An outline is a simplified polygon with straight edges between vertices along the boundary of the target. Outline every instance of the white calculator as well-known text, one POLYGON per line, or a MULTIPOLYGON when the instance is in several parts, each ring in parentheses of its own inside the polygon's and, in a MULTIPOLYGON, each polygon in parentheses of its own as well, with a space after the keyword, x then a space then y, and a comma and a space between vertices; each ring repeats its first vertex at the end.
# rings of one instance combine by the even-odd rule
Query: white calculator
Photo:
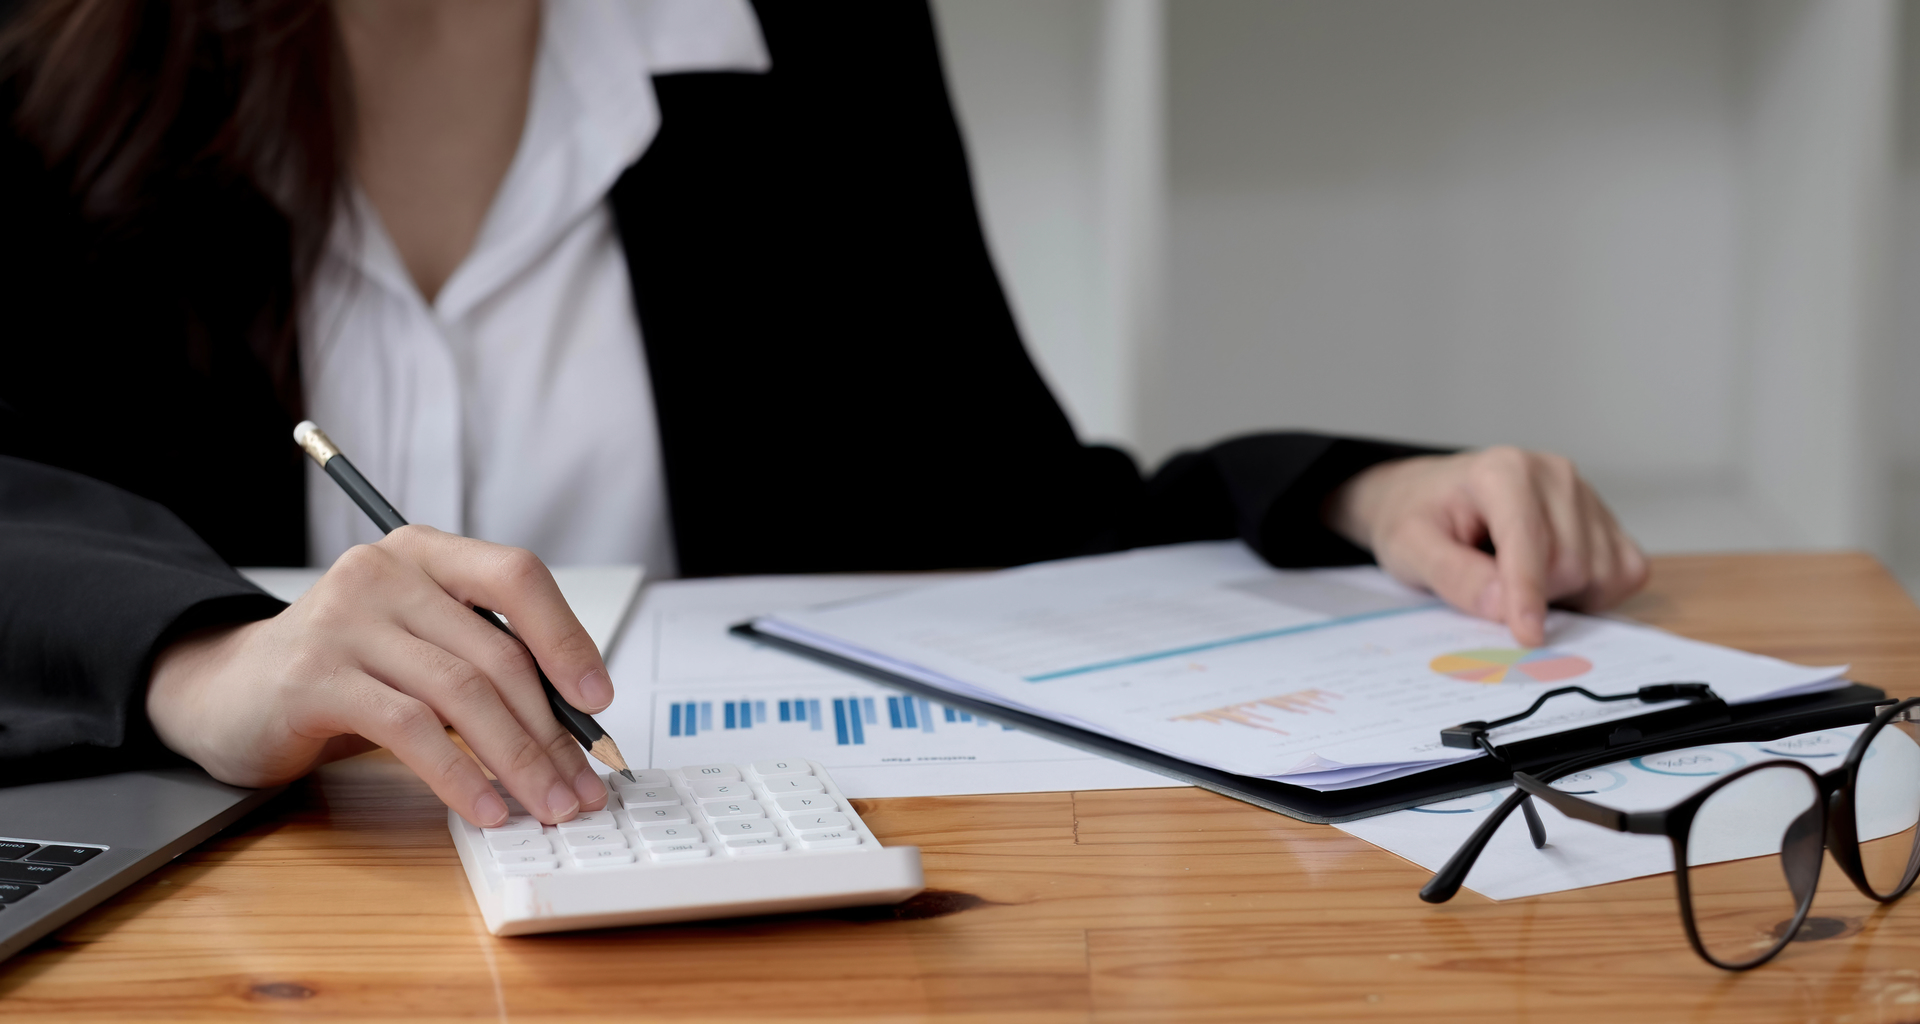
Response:
POLYGON ((614 791, 605 810, 584 813, 557 825, 543 825, 509 798, 510 819, 499 827, 480 829, 449 810, 450 832, 488 929, 499 936, 899 902, 924 889, 919 853, 916 847, 882 847, 820 764, 802 758, 635 771, 636 782, 614 773, 605 777, 614 791))

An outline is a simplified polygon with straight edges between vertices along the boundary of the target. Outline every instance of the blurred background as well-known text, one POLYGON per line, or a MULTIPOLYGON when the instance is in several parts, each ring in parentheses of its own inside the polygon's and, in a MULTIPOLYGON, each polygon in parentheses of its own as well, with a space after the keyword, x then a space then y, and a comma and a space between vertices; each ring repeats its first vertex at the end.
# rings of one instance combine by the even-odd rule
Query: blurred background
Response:
POLYGON ((1571 455, 1653 552, 1860 547, 1887 559, 1912 590, 1920 586, 1920 404, 1909 399, 1920 373, 1920 47, 1920 13, 1895 0, 934 0, 947 63, 994 254, 1030 346, 1085 437, 1120 442, 1147 460, 1238 432, 1288 426, 1467 445, 1509 442, 1571 455))

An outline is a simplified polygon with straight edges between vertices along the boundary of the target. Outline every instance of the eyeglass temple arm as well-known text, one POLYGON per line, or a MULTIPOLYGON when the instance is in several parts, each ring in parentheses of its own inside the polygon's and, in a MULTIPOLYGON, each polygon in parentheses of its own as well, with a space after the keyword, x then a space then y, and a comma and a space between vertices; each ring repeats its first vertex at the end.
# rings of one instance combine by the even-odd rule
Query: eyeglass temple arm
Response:
POLYGON ((1500 826, 1518 805, 1528 810, 1529 828, 1536 848, 1544 846, 1544 831, 1528 799, 1537 796, 1568 816, 1618 831, 1638 833, 1664 834, 1664 815, 1622 812, 1554 789, 1530 774, 1522 772, 1514 775, 1515 788, 1419 892, 1420 899, 1430 903, 1443 903, 1455 896, 1477 859, 1500 826))
POLYGON ((1489 815, 1433 877, 1419 892, 1420 899, 1429 903, 1442 903, 1451 899, 1458 891, 1478 857, 1500 826, 1518 805, 1529 795, 1516 787, 1489 815))
POLYGON ((1664 814, 1623 812, 1553 788, 1547 783, 1528 773, 1521 772, 1514 775, 1516 790, 1539 798, 1567 816, 1621 832, 1664 834, 1664 814))

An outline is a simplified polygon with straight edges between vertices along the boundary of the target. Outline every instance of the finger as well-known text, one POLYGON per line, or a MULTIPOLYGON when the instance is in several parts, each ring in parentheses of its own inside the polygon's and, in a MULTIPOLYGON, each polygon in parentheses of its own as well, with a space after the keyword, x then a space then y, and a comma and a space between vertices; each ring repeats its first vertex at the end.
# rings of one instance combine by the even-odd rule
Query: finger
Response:
POLYGON ((1553 457, 1531 456, 1528 460, 1534 471, 1531 475, 1548 527, 1552 551, 1543 584, 1543 598, 1550 601, 1582 595, 1593 583, 1594 536, 1588 490, 1568 461, 1553 457))
POLYGON ((1409 523, 1398 531, 1381 553, 1382 565, 1403 582, 1425 587, 1459 610, 1497 622, 1504 618, 1505 601, 1498 568, 1494 559, 1479 549, 1462 542, 1438 524, 1422 520, 1409 523))
POLYGON ((395 531, 382 541, 409 557, 458 602, 492 609, 506 615, 520 639, 524 641, 564 699, 577 708, 594 714, 608 706, 613 700, 612 682, 594 643, 566 603, 546 566, 528 551, 451 535, 420 526, 409 526, 395 531))
POLYGON ((418 638, 480 668, 493 682, 501 701, 520 727, 539 744, 562 777, 570 781, 582 809, 597 810, 605 805, 608 790, 574 738, 557 719, 535 675, 534 662, 526 647, 512 636, 502 632, 441 591, 437 599, 410 604, 402 613, 402 625, 418 638))
POLYGON ((333 677, 336 681, 307 713, 313 727, 330 734, 355 733, 386 748, 424 780, 444 803, 477 827, 491 827, 503 823, 508 815, 507 807, 475 763, 455 746, 432 709, 359 670, 344 667, 333 677))
POLYGON ((1593 581, 1581 600, 1581 608, 1596 611, 1613 607, 1643 587, 1647 577, 1647 562, 1635 542, 1621 528, 1597 496, 1589 494, 1592 507, 1590 517, 1597 547, 1604 546, 1604 555, 1595 557, 1593 581))
POLYGON ((548 823, 570 819, 578 812, 580 801, 569 779, 551 762, 544 745, 531 736, 506 706, 494 681, 477 666, 411 633, 396 629, 362 649, 362 669, 380 681, 429 707, 442 721, 453 726, 479 759, 533 815, 548 823))
POLYGON ((1477 461, 1468 487, 1488 528, 1494 547, 1506 604, 1504 618, 1517 643, 1533 648, 1544 644, 1545 592, 1546 577, 1553 554, 1551 525, 1531 475, 1525 453, 1512 449, 1490 449, 1477 461))

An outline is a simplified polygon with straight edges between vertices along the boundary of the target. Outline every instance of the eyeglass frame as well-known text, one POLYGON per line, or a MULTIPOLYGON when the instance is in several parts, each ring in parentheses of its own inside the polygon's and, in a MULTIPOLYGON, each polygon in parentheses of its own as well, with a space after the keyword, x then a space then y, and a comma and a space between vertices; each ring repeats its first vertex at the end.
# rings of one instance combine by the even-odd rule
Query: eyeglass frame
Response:
POLYGON ((1793 940, 1812 908, 1823 858, 1816 857, 1794 917, 1766 953, 1738 965, 1722 962, 1707 951, 1695 926, 1686 860, 1688 835, 1699 808, 1718 790, 1753 772, 1772 767, 1789 767, 1804 772, 1815 784, 1817 797, 1811 810, 1818 812, 1822 852, 1832 854, 1837 865, 1860 893, 1884 905, 1906 896, 1920 876, 1920 838, 1916 842, 1903 878, 1890 895, 1877 894, 1865 877, 1853 800, 1859 766, 1878 733, 1893 722, 1920 722, 1920 696, 1901 700, 1833 709, 1791 722, 1746 723, 1591 753, 1556 766, 1539 775, 1517 770, 1513 777, 1514 789, 1420 891, 1422 901, 1444 903, 1455 895, 1486 845, 1516 807, 1523 807, 1535 849, 1546 846, 1545 828, 1531 802, 1537 797, 1568 816, 1620 832, 1666 836, 1672 845, 1682 923, 1692 948, 1703 960, 1724 970, 1745 971, 1769 962, 1793 940), (1798 760, 1776 759, 1748 765, 1719 779, 1664 811, 1625 812, 1552 788, 1550 781, 1629 758, 1735 739, 1759 741, 1860 723, 1863 710, 1874 713, 1840 765, 1822 774, 1798 760))

